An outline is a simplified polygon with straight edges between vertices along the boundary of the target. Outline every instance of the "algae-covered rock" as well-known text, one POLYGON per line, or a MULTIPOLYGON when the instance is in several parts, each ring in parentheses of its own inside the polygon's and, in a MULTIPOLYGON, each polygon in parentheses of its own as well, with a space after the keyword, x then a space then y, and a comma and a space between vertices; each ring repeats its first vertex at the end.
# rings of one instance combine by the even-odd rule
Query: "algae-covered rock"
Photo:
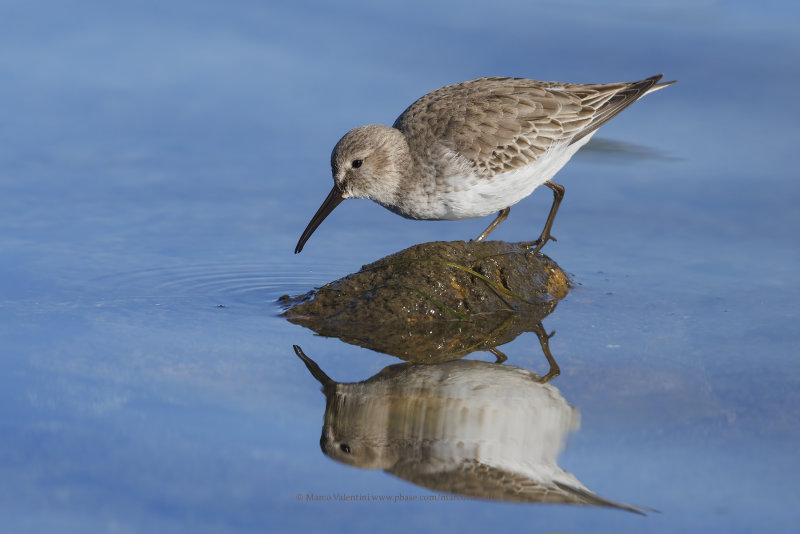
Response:
POLYGON ((569 279, 554 261, 519 244, 499 242, 469 242, 457 241, 419 244, 365 266, 359 271, 295 298, 281 297, 281 303, 287 307, 284 315, 289 321, 307 327, 323 336, 338 337, 347 342, 412 361, 443 361, 457 358, 478 350, 487 350, 510 341, 523 332, 536 330, 542 318, 553 310, 557 301, 568 293, 569 279))

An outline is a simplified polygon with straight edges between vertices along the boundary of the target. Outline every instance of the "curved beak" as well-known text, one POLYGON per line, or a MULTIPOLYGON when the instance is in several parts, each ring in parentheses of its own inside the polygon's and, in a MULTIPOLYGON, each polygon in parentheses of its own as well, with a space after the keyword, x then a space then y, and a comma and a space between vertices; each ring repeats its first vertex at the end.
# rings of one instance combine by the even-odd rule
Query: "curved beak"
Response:
POLYGON ((323 391, 327 396, 333 391, 335 391, 337 383, 321 370, 318 364, 305 355, 301 348, 297 345, 293 345, 293 348, 296 354, 305 364, 307 368, 314 378, 318 380, 323 387, 323 391))
POLYGON ((316 229, 337 205, 341 203, 344 199, 341 190, 335 185, 313 217, 301 236, 295 249, 295 254, 299 253, 303 248, 305 243, 316 229))

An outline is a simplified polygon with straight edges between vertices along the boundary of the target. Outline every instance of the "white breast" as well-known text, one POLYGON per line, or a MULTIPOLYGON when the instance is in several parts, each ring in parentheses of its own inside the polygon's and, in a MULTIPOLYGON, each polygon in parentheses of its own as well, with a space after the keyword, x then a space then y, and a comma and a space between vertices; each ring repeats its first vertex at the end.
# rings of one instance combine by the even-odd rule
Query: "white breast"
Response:
POLYGON ((553 177, 579 149, 591 138, 590 134, 572 145, 563 145, 553 148, 529 165, 490 177, 477 174, 464 158, 455 152, 444 149, 431 157, 441 158, 438 167, 439 173, 435 181, 431 180, 421 185, 411 217, 416 219, 439 220, 453 220, 479 217, 488 215, 515 204, 532 193, 535 189, 553 177))

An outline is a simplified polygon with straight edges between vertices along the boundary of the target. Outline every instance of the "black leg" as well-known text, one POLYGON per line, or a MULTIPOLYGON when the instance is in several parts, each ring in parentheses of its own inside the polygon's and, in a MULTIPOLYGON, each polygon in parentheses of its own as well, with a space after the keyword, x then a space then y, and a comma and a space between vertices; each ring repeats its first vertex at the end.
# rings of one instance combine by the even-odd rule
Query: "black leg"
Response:
POLYGON ((501 223, 506 219, 510 211, 510 207, 507 207, 499 211, 497 216, 494 220, 474 241, 482 241, 501 223))
POLYGON ((507 357, 503 352, 496 348, 491 348, 493 349, 489 349, 489 352, 494 355, 496 359, 496 363, 502 363, 506 361, 507 357))
POLYGON ((552 355, 549 346, 549 339, 553 336, 554 332, 549 335, 546 332, 541 322, 539 322, 533 331, 536 334, 541 346, 543 352, 548 361, 550 368, 547 374, 539 380, 542 383, 546 383, 560 374, 560 369, 552 355))
POLYGON ((553 191, 554 199, 550 211, 543 229, 539 238, 536 241, 521 243, 526 246, 535 246, 534 252, 537 252, 550 240, 556 241, 556 238, 550 235, 550 233, 554 220, 560 204, 564 196, 565 188, 561 185, 551 181, 546 181, 544 185, 545 185, 553 191))

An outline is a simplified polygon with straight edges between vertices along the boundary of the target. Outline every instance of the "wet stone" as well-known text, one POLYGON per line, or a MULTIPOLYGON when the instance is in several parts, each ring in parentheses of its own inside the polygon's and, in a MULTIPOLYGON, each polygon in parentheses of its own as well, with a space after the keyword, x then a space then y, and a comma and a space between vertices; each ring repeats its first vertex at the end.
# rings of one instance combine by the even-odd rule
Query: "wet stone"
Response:
POLYGON ((409 361, 444 361, 457 358, 478 350, 487 350, 510 341, 523 332, 535 330, 541 319, 550 313, 569 290, 569 277, 554 261, 517 243, 456 241, 419 244, 366 265, 359 271, 295 298, 280 298, 279 303, 286 308, 283 315, 290 321, 308 328, 325 337, 337 337, 346 342, 390 354, 409 361))

